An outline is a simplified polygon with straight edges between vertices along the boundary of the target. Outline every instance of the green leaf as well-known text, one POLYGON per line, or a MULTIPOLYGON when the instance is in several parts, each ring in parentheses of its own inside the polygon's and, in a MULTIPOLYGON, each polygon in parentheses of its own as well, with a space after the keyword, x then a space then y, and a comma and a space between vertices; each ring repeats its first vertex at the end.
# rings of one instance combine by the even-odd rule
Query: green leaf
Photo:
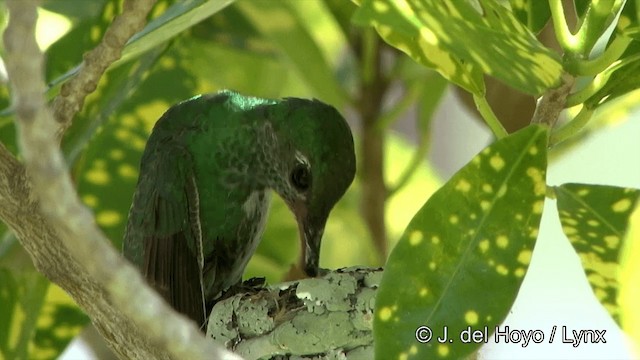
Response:
POLYGON ((107 0, 80 1, 58 0, 49 0, 42 2, 41 7, 49 11, 62 14, 71 20, 91 18, 102 12, 104 4, 107 0))
POLYGON ((48 289, 45 300, 39 315, 37 322, 37 328, 33 339, 28 358, 35 360, 56 359, 67 348, 69 344, 82 330, 90 321, 88 317, 84 313, 73 301, 67 293, 53 283, 48 289))
POLYGON ((630 44, 617 68, 612 72, 605 85, 585 102, 585 105, 590 108, 594 108, 625 95, 634 90, 640 88, 640 42, 635 41, 630 44))
POLYGON ((580 45, 580 48, 583 54, 587 54, 591 51, 598 40, 606 31, 617 16, 621 6, 627 1, 623 0, 601 0, 597 1, 591 1, 583 18, 580 19, 581 26, 576 35, 576 39, 580 45))
MULTIPOLYGON (((143 29, 132 37, 127 43, 122 53, 122 57, 110 67, 115 67, 128 61, 138 57, 145 52, 169 40, 178 34, 198 23, 221 10, 235 0, 218 0, 214 1, 202 0, 187 0, 176 2, 161 15, 147 24, 143 29)), ((51 88, 55 88, 74 76, 80 69, 79 65, 54 80, 50 84, 51 88)))
POLYGON ((9 269, 0 268, 0 331, 0 353, 3 354, 4 358, 8 358, 12 348, 10 342, 9 335, 14 333, 13 327, 13 319, 16 313, 15 308, 17 306, 18 298, 18 285, 9 269))
POLYGON ((518 21, 509 10, 493 0, 480 0, 480 11, 466 1, 455 1, 445 2, 434 0, 365 0, 353 19, 360 24, 376 26, 381 36, 391 44, 406 52, 413 58, 427 66, 434 67, 447 78, 475 94, 482 95, 484 87, 480 85, 475 74, 478 70, 490 75, 521 91, 534 95, 538 95, 559 84, 562 69, 558 55, 542 45, 528 29, 518 21))
MULTIPOLYGON (((297 11, 297 3, 293 1, 280 1, 276 2, 262 1, 245 1, 236 4, 241 11, 257 30, 279 47, 292 67, 317 95, 319 99, 329 103, 339 108, 343 106, 348 97, 338 81, 331 66, 320 48, 320 43, 315 40, 305 24, 316 21, 316 23, 323 14, 321 13, 310 14, 297 11)), ((333 36, 329 30, 324 37, 333 36)), ((326 9, 324 15, 330 15, 326 9)))
POLYGON ((630 215, 634 209, 640 195, 640 190, 598 185, 576 184, 564 184, 556 188, 557 205, 563 230, 581 259, 587 278, 597 298, 619 324, 619 307, 617 302, 619 266, 620 254, 630 215))
POLYGON ((549 21, 551 14, 548 1, 530 0, 509 0, 512 9, 514 14, 519 21, 525 25, 534 33, 539 33, 549 21))
POLYGON ((62 147, 68 163, 73 164, 81 151, 85 151, 87 145, 93 137, 98 129, 104 125, 110 117, 118 111, 123 102, 127 100, 148 74, 149 70, 155 65, 165 49, 161 47, 157 47, 137 59, 117 68, 111 70, 100 80, 98 88, 93 94, 89 95, 87 103, 82 112, 73 122, 71 126, 66 132, 62 147))
POLYGON ((469 327, 476 330, 487 326, 490 332, 504 320, 514 301, 529 264, 537 235, 544 202, 545 190, 547 131, 541 126, 530 126, 494 143, 476 156, 427 201, 410 223, 403 236, 390 255, 376 300, 374 331, 377 359, 397 359, 410 354, 412 358, 430 359, 437 358, 461 358, 475 350, 480 345, 462 344, 456 335, 469 327), (456 336, 451 343, 439 343, 433 338, 429 343, 419 344, 415 338, 416 330, 422 326, 429 326, 437 337, 446 325, 450 338, 456 336))
POLYGON ((76 11, 80 11, 83 16, 73 23, 73 27, 46 50, 46 79, 54 79, 77 65, 84 52, 97 45, 113 19, 114 13, 118 7, 118 0, 103 0, 93 2, 89 5, 74 6, 74 3, 69 1, 55 1, 50 4, 56 6, 56 10, 66 17, 74 17, 76 11))
POLYGON ((7 359, 21 359, 34 358, 31 353, 30 344, 35 333, 37 320, 49 285, 49 281, 33 269, 25 271, 12 271, 0 267, 0 331, 0 354, 7 359))
POLYGON ((467 62, 448 51, 439 44, 433 44, 420 34, 420 29, 423 25, 407 5, 404 0, 387 5, 385 2, 364 1, 354 15, 353 20, 358 25, 372 25, 386 42, 404 52, 416 62, 440 72, 442 76, 472 93, 477 94, 484 94, 485 90, 484 82, 480 69, 472 63, 467 62), (378 11, 377 8, 384 8, 386 11, 378 11))
POLYGON ((616 25, 618 30, 624 30, 630 27, 638 26, 640 21, 640 8, 638 5, 637 0, 627 0, 624 5, 619 17, 618 21, 616 25))
POLYGON ((223 9, 236 0, 218 0, 214 1, 202 0, 186 0, 175 3, 158 17, 147 24, 143 30, 133 36, 128 42, 122 53, 122 58, 118 61, 121 63, 137 57, 143 53, 167 41, 180 33, 223 9))
POLYGON ((618 300, 620 305, 621 321, 621 326, 626 333, 636 345, 636 349, 640 349, 640 307, 637 306, 640 295, 640 288, 638 285, 638 279, 640 279, 640 240, 640 206, 636 205, 636 208, 630 218, 629 227, 625 237, 624 245, 620 259, 620 273, 619 277, 620 285, 620 290, 618 300))

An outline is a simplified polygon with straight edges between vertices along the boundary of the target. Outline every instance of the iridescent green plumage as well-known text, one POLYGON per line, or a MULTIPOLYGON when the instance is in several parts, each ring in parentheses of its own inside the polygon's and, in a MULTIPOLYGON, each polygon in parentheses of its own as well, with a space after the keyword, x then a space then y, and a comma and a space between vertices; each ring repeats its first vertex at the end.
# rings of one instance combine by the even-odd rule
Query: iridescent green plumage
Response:
POLYGON ((243 96, 228 90, 217 94, 194 97, 171 108, 158 120, 149 139, 141 161, 140 174, 130 213, 124 241, 124 255, 140 268, 147 279, 173 307, 201 324, 205 321, 208 307, 222 291, 240 281, 247 263, 258 244, 265 224, 271 189, 280 195, 294 213, 299 224, 305 271, 310 275, 317 274, 320 241, 326 220, 332 207, 344 193, 354 178, 355 164, 352 135, 346 122, 334 108, 318 101, 292 98, 269 100, 243 96))

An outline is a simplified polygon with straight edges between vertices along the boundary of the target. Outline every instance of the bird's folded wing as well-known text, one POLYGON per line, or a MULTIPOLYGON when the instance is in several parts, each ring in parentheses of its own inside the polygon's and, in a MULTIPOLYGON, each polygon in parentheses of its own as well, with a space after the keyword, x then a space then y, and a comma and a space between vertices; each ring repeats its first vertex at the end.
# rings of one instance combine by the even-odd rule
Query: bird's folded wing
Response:
POLYGON ((138 219, 130 219, 128 234, 136 226, 139 238, 143 243, 141 270, 149 283, 176 309, 201 325, 205 323, 205 308, 202 281, 202 245, 199 215, 198 194, 190 155, 184 148, 164 147, 161 153, 156 153, 148 157, 145 167, 138 184, 137 192, 145 189, 144 193, 136 193, 130 216, 134 216, 138 219))

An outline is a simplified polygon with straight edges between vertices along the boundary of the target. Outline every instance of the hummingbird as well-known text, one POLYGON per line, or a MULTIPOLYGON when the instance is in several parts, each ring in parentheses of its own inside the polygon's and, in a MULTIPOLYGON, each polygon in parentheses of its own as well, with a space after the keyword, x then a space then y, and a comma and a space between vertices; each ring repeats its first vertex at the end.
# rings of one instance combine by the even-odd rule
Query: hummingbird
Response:
POLYGON ((223 291, 239 283, 248 262, 259 243, 266 223, 272 190, 282 198, 294 215, 298 225, 301 248, 298 265, 310 277, 318 275, 321 239, 329 213, 353 181, 355 173, 355 158, 352 134, 346 121, 335 108, 320 101, 297 98, 274 100, 245 96, 233 91, 224 90, 214 94, 198 95, 169 108, 156 123, 150 135, 140 162, 140 172, 124 236, 123 253, 141 272, 153 288, 176 310, 203 326, 211 308, 223 291))

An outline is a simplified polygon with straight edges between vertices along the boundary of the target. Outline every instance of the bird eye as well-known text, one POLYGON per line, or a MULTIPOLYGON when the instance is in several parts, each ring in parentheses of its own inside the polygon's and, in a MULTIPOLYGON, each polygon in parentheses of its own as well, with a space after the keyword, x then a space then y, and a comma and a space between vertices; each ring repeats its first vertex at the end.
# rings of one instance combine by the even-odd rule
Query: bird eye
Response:
POLYGON ((310 172, 307 166, 303 164, 299 164, 294 167, 291 173, 290 178, 291 182, 297 190, 303 191, 307 190, 310 186, 311 178, 310 172))

